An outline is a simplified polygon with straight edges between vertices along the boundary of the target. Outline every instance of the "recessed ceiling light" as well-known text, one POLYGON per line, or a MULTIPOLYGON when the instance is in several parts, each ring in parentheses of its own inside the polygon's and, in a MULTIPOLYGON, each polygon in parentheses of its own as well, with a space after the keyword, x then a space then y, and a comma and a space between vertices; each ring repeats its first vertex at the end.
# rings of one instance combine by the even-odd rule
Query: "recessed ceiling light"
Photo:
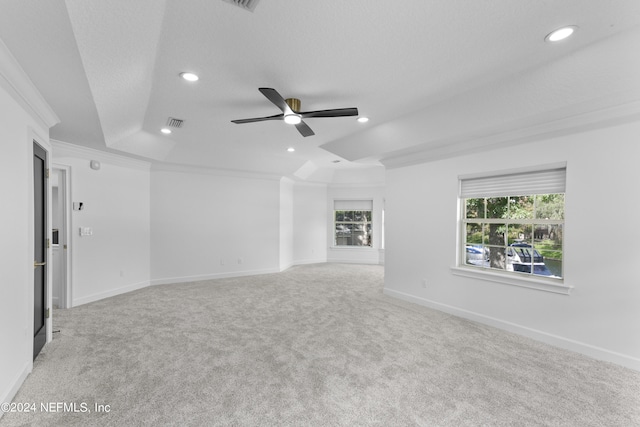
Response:
POLYGON ((284 119, 285 123, 295 125, 295 124, 299 124, 301 122, 301 118, 300 115, 296 114, 288 114, 284 116, 284 119))
POLYGON ((199 78, 196 74, 188 72, 184 72, 179 75, 184 79, 190 82, 194 82, 198 80, 199 80, 199 78))
POLYGON ((552 42, 557 42, 563 40, 567 38, 573 34, 577 28, 576 26, 567 26, 558 29, 552 32, 545 37, 545 41, 552 42))
POLYGON ((286 150, 289 152, 293 152, 296 150, 292 147, 290 147, 286 150))
POLYGON ((170 134, 172 133, 171 129, 167 128, 162 128, 161 131, 163 134, 170 134))
POLYGON ((358 122, 363 123, 370 121, 368 117, 359 117, 357 120, 358 122))

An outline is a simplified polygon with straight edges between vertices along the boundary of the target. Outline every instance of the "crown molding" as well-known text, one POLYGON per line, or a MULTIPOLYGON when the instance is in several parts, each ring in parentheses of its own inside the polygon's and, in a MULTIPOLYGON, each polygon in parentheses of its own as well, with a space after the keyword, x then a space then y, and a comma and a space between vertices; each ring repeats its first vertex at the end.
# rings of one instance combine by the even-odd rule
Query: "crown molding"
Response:
POLYGON ((38 119, 43 127, 48 129, 60 122, 59 118, 50 106, 3 42, 0 39, 0 83, 17 102, 23 106, 34 118, 38 119))
POLYGON ((352 183, 344 182, 338 183, 329 183, 328 186, 329 189, 350 189, 354 188, 371 189, 375 188, 380 189, 385 189, 385 182, 380 182, 358 183, 356 182, 352 183))
POLYGON ((368 188, 385 187, 385 181, 373 181, 367 182, 347 181, 339 182, 329 181, 309 180, 305 180, 295 176, 296 175, 289 175, 288 177, 293 180, 296 185, 303 186, 328 187, 335 188, 352 188, 357 187, 368 188))
POLYGON ((82 158, 89 160, 95 160, 124 167, 146 170, 150 170, 151 166, 150 162, 139 160, 116 154, 102 151, 57 140, 51 139, 51 144, 53 148, 53 157, 55 162, 57 158, 66 157, 82 158))
POLYGON ((327 188, 329 184, 325 182, 313 182, 290 178, 293 182, 295 187, 308 187, 323 188, 327 188))
POLYGON ((283 175, 232 169, 212 168, 201 166, 179 164, 160 162, 154 162, 151 167, 151 171, 196 174, 200 174, 240 178, 250 179, 269 180, 280 181, 283 175))
POLYGON ((501 132, 494 129, 482 132, 476 131, 437 141, 433 141, 426 145, 399 150, 380 160, 387 169, 392 169, 435 161, 520 144, 619 125, 636 121, 640 121, 640 101, 633 101, 618 105, 612 106, 566 116, 555 119, 541 120, 538 116, 538 122, 528 119, 528 124, 523 121, 515 121, 508 130, 501 132))

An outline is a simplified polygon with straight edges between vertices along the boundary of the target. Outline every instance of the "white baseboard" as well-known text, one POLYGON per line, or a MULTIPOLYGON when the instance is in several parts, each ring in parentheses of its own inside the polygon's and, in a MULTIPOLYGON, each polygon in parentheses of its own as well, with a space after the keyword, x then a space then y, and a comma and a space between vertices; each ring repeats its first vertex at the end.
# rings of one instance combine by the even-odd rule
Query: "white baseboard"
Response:
POLYGON ((386 295, 424 306, 470 320, 514 333, 561 348, 583 354, 593 358, 617 364, 635 370, 640 371, 640 359, 603 348, 552 334, 474 312, 423 298, 397 291, 385 288, 382 292, 386 295))
POLYGON ((283 272, 289 269, 294 266, 294 263, 292 261, 291 263, 287 263, 283 265, 280 265, 278 272, 283 272))
MULTIPOLYGON (((9 389, 4 392, 0 398, 0 403, 7 403, 11 402, 21 387, 25 380, 32 370, 33 364, 32 362, 29 362, 24 365, 22 369, 16 376, 11 384, 9 389)), ((2 418, 4 412, 0 410, 0 418, 2 418)))
POLYGON ((375 265, 384 265, 384 249, 378 249, 367 247, 345 247, 335 246, 328 249, 327 258, 327 262, 332 263, 364 264, 375 265))
POLYGON ((98 293, 84 297, 76 298, 73 299, 72 304, 73 307, 104 299, 110 297, 129 292, 143 288, 149 286, 149 281, 144 281, 118 288, 98 293))
POLYGON ((163 278, 153 279, 149 281, 141 282, 114 289, 84 297, 77 298, 73 300, 73 307, 104 299, 110 297, 137 290, 148 286, 190 282, 206 280, 258 275, 276 273, 283 271, 278 268, 271 269, 249 270, 231 272, 197 275, 163 278))
POLYGON ((378 259, 374 259, 352 258, 341 258, 337 257, 335 258, 330 258, 326 261, 329 263, 335 263, 356 264, 380 265, 381 265, 378 259))
POLYGON ((207 280, 227 278, 268 274, 281 272, 279 268, 269 268, 271 269, 249 270, 209 274, 188 276, 152 279, 150 283, 152 285, 159 285, 190 282, 207 280))
POLYGON ((311 259, 295 260, 293 261, 293 265, 297 265, 316 264, 327 263, 327 259, 326 257, 324 258, 311 259))

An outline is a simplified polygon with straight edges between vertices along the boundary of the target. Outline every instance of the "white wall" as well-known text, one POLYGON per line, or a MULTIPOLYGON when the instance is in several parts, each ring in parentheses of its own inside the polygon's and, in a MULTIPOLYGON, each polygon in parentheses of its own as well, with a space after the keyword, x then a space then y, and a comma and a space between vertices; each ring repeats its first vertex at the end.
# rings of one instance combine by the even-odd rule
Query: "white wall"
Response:
POLYGON ((293 181, 287 178, 281 178, 280 183, 280 217, 279 232, 280 236, 279 249, 279 269, 282 271, 292 266, 294 253, 293 242, 293 181))
MULTIPOLYGON (((55 243, 52 237, 52 258, 48 264, 52 270, 52 281, 51 285, 52 293, 52 304, 53 308, 65 306, 60 297, 63 291, 63 280, 62 276, 63 262, 63 255, 61 247, 55 243)), ((52 216, 51 229, 59 229, 59 239, 62 235, 63 228, 62 221, 62 208, 64 207, 59 201, 60 193, 58 183, 59 178, 58 171, 51 169, 50 175, 51 195, 50 204, 52 216)))
POLYGON ((387 239, 385 293, 493 325, 600 358, 640 369, 640 274, 637 258, 640 229, 638 225, 640 175, 638 171, 640 123, 636 122, 455 158, 387 171, 386 214, 387 239), (559 162, 567 161, 565 245, 564 263, 565 283, 576 287, 569 296, 522 288, 452 275, 450 268, 456 261, 457 198, 459 175, 559 162), (427 279, 427 288, 422 288, 422 279, 427 279))
POLYGON ((71 171, 71 193, 69 202, 83 202, 84 210, 71 212, 71 241, 69 246, 71 255, 72 279, 71 300, 73 306, 86 303, 133 290, 149 285, 150 275, 150 165, 147 163, 54 141, 53 160, 57 164, 69 166, 71 171), (92 227, 93 236, 80 236, 79 227, 92 227), (95 171, 89 167, 91 159, 101 161, 101 168, 95 171))
POLYGON ((29 175, 32 168, 29 163, 31 159, 31 149, 27 135, 27 127, 31 122, 28 115, 9 97, 4 90, 0 89, 0 139, 2 143, 2 154, 0 158, 0 192, 3 202, 0 208, 0 217, 4 226, 3 243, 0 247, 0 262, 2 298, 0 298, 0 341, 2 349, 0 353, 0 401, 11 401, 13 385, 30 370, 28 355, 31 347, 33 319, 27 319, 34 309, 28 306, 34 290, 29 293, 28 289, 33 280, 33 272, 28 269, 29 261, 33 262, 33 246, 29 244, 29 230, 33 228, 33 215, 29 200, 31 181, 29 175))
POLYGON ((52 293, 52 308, 66 308, 67 303, 65 296, 66 285, 65 276, 65 253, 64 244, 66 244, 64 222, 64 210, 65 206, 64 202, 60 200, 64 195, 64 180, 61 175, 61 171, 52 167, 50 174, 50 183, 52 190, 50 202, 52 216, 51 229, 58 229, 58 244, 55 244, 52 237, 52 257, 50 265, 52 272, 52 281, 51 285, 52 293))
POLYGON ((325 208, 327 217, 327 227, 325 233, 328 250, 327 259, 329 262, 352 263, 379 264, 384 264, 384 250, 381 246, 383 229, 382 224, 382 211, 384 208, 384 201, 385 187, 382 185, 363 185, 353 184, 351 185, 330 185, 328 188, 325 208), (336 247, 334 243, 334 230, 333 226, 334 222, 334 200, 373 200, 373 206, 372 218, 373 224, 373 236, 372 247, 336 247))
POLYGON ((279 271, 280 237, 280 179, 264 179, 251 177, 218 175, 213 173, 165 170, 152 170, 151 191, 151 269, 152 283, 172 283, 222 277, 267 273, 279 271))
POLYGON ((327 261, 327 211, 327 186, 323 184, 313 184, 296 182, 294 186, 293 209, 293 248, 294 252, 293 263, 297 265, 301 264, 322 263, 327 261))
MULTIPOLYGON (((0 207, 0 221, 3 225, 2 242, 0 246, 0 402, 10 402, 32 368, 33 330, 34 239, 33 182, 33 143, 34 137, 46 150, 50 149, 48 137, 49 124, 37 114, 48 107, 0 40, 0 143, 3 151, 0 157, 0 193, 3 202, 0 207), (40 106, 29 101, 39 102, 40 106)), ((47 326, 50 340, 50 320, 47 326)), ((50 283, 51 275, 49 271, 48 278, 50 283)))

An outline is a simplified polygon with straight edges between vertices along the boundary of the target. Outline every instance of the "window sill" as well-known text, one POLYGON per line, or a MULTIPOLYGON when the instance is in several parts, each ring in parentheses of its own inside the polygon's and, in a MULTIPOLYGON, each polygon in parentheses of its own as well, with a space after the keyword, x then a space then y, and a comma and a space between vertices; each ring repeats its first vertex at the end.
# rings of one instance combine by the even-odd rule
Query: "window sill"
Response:
POLYGON ((509 273, 504 274, 499 272, 489 271, 482 269, 456 266, 451 268, 452 274, 465 277, 494 282, 533 289, 565 295, 569 295, 573 287, 560 282, 547 280, 540 278, 521 277, 517 274, 509 273))

